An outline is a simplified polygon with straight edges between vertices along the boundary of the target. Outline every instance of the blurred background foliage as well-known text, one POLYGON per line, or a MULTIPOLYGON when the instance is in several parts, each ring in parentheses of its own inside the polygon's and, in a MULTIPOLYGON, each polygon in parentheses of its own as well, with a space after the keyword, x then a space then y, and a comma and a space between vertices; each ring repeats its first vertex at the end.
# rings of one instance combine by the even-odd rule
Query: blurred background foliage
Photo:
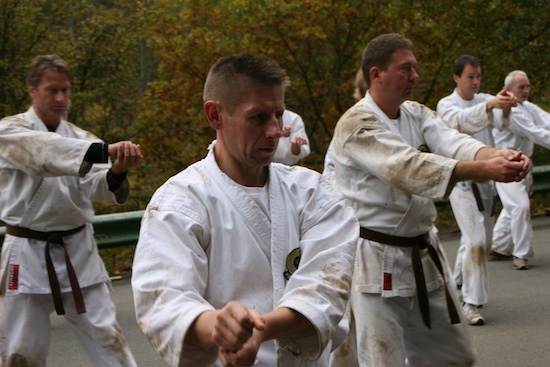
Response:
MULTIPOLYGON (((286 97, 287 108, 300 114, 304 119, 312 150, 312 154, 300 163, 321 172, 325 153, 338 118, 353 102, 353 83, 363 49, 370 39, 382 33, 400 32, 414 42, 420 77, 413 98, 435 109, 438 100, 453 91, 452 62, 458 56, 467 52, 481 60, 483 74, 482 91, 494 94, 499 91, 508 72, 520 68, 529 74, 532 86, 530 99, 544 108, 550 107, 550 31, 550 6, 547 0, 500 1, 496 0, 434 1, 392 0, 351 0, 344 2, 331 0, 231 0, 159 0, 155 1, 115 0, 0 0, 0 118, 27 110, 30 102, 24 82, 28 66, 36 55, 56 53, 67 60, 73 68, 72 104, 68 120, 93 132, 107 142, 129 139, 142 145, 145 155, 144 163, 129 176, 134 190, 130 202, 122 207, 97 205, 97 214, 143 209, 156 188, 172 175, 205 156, 207 146, 215 135, 202 114, 202 86, 209 68, 219 57, 245 50, 269 55, 287 70, 292 82, 286 97)), ((550 164, 550 154, 537 146, 534 158, 535 165, 550 164)))

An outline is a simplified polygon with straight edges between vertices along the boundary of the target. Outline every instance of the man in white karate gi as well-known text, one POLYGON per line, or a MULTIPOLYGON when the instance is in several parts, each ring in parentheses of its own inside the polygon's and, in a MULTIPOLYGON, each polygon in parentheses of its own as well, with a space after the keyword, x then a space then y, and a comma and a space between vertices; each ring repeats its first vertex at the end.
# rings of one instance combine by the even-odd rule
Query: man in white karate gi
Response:
POLYGON ((317 172, 298 166, 271 163, 283 126, 282 118, 285 111, 284 94, 288 81, 285 71, 266 56, 244 53, 220 58, 209 71, 204 88, 204 109, 208 122, 216 131, 216 139, 210 146, 206 157, 168 180, 153 196, 144 215, 134 261, 132 282, 138 323, 152 345, 171 366, 327 366, 329 352, 343 340, 347 323, 341 323, 348 301, 359 228, 352 209, 348 207, 343 196, 317 172))
POLYGON ((308 138, 305 130, 305 126, 301 116, 296 113, 286 109, 283 115, 283 126, 281 136, 275 153, 273 157, 272 161, 282 163, 289 165, 295 165, 302 159, 306 157, 310 154, 310 148, 308 138))
POLYGON ((351 311, 351 328, 348 340, 333 353, 332 366, 431 366, 470 366, 474 360, 466 327, 457 309, 456 285, 448 276, 448 265, 434 226, 436 211, 433 199, 447 197, 456 182, 470 179, 479 180, 519 181, 528 173, 531 163, 529 158, 518 152, 487 147, 479 141, 445 126, 436 113, 423 105, 409 100, 418 77, 412 42, 398 34, 384 34, 368 43, 363 53, 362 68, 369 89, 364 98, 348 110, 337 123, 331 147, 334 159, 337 185, 354 209, 361 227, 350 301, 351 311))
POLYGON ((121 205, 127 201, 130 191, 126 173, 142 159, 140 147, 128 141, 106 144, 97 137, 65 120, 70 98, 71 74, 68 64, 55 54, 35 57, 29 71, 27 85, 33 104, 26 112, 2 119, 0 125, 0 218, 6 225, 6 235, 2 248, 0 275, 0 365, 4 367, 19 366, 45 366, 50 340, 50 315, 54 310, 68 321, 77 338, 83 346, 93 366, 136 366, 135 361, 116 321, 115 307, 109 295, 109 278, 98 252, 93 229, 94 212, 91 199, 121 205), (112 166, 108 157, 115 159, 112 166))
MULTIPOLYGON (((488 280, 487 255, 490 251, 495 219, 494 207, 496 192, 494 181, 476 182, 470 180, 458 182, 449 197, 453 213, 461 232, 461 238, 454 269, 454 278, 461 291, 463 300, 462 311, 469 325, 482 325, 486 322, 477 308, 488 302, 488 280)), ((481 66, 478 60, 470 55, 462 55, 453 62, 453 78, 457 86, 452 94, 440 100, 437 106, 437 112, 447 126, 470 135, 488 146, 495 147, 492 132, 493 125, 499 128, 508 123, 511 108, 516 104, 515 97, 507 93, 504 88, 495 96, 479 92, 481 81, 481 66)))
MULTIPOLYGON (((520 182, 496 183, 496 188, 503 207, 499 215, 494 228, 491 254, 489 256, 489 260, 513 260, 512 268, 516 270, 528 270, 528 260, 533 257, 533 233, 530 215, 530 201, 529 197, 532 190, 532 174, 528 176, 520 182)), ((527 74, 519 69, 507 74, 503 85, 514 95, 518 102, 517 106, 513 108, 509 126, 505 129, 493 129, 493 134, 496 146, 500 148, 509 148, 521 151, 528 156, 533 155, 534 143, 550 150, 550 114, 528 100, 530 91, 530 83, 527 74)))

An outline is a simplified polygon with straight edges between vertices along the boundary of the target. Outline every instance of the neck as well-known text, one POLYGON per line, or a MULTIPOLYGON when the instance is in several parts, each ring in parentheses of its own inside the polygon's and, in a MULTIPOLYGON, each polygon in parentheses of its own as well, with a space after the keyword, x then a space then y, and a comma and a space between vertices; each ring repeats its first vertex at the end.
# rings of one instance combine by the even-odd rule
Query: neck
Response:
POLYGON ((244 166, 227 157, 230 155, 223 152, 223 146, 218 142, 214 148, 214 157, 219 168, 223 172, 230 178, 237 183, 243 186, 250 187, 263 187, 267 181, 268 171, 268 166, 262 167, 244 166))
POLYGON ((57 116, 51 116, 44 114, 38 109, 35 107, 34 109, 36 114, 40 119, 46 126, 50 131, 55 131, 59 125, 61 121, 61 117, 56 115, 57 116))
POLYGON ((384 94, 379 93, 375 90, 371 90, 370 93, 374 101, 381 110, 385 113, 388 118, 392 119, 396 119, 399 117, 400 109, 402 102, 398 104, 393 101, 389 98, 385 98, 384 94))
POLYGON ((474 95, 467 95, 460 90, 462 89, 457 88, 457 92, 462 99, 466 101, 469 101, 473 99, 474 95))

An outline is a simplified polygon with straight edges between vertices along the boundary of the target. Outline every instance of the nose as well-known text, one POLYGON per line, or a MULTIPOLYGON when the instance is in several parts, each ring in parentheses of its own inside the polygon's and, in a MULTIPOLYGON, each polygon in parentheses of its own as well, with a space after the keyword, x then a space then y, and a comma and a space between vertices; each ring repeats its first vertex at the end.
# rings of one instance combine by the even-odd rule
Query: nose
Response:
POLYGON ((416 68, 413 68, 411 73, 410 74, 410 80, 413 81, 414 81, 419 78, 419 74, 417 72, 416 68))
POLYGON ((59 92, 57 92, 55 96, 55 100, 59 102, 63 102, 67 100, 68 98, 68 94, 61 91, 59 92))
POLYGON ((266 136, 270 138, 280 138, 282 130, 282 118, 283 117, 279 118, 274 114, 273 114, 266 125, 266 136))

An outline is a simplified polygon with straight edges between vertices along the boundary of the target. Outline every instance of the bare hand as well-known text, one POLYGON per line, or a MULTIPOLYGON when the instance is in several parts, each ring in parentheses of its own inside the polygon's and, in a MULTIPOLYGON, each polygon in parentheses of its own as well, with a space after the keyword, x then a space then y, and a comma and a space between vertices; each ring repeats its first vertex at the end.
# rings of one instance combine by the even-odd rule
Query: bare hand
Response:
POLYGON ((518 182, 525 178, 532 167, 532 163, 529 157, 524 154, 520 151, 516 151, 509 149, 500 149, 497 157, 490 160, 489 162, 495 170, 496 176, 493 180, 501 182, 509 182, 514 181, 518 182))
POLYGON ((488 102, 488 106, 492 109, 497 108, 502 110, 505 117, 509 115, 511 108, 517 106, 517 99, 513 93, 509 89, 506 85, 495 97, 488 102))
POLYGON ((291 135, 292 130, 291 126, 285 124, 281 130, 281 137, 287 137, 291 135))
POLYGON ((112 167, 112 173, 119 175, 138 165, 142 158, 141 148, 139 144, 134 144, 130 141, 123 141, 108 145, 108 150, 109 156, 113 157, 115 160, 112 167))
POLYGON ((244 367, 253 366, 256 359, 256 356, 263 340, 263 336, 265 329, 265 325, 260 313, 255 310, 249 310, 249 314, 255 319, 257 319, 259 328, 254 328, 251 336, 238 350, 228 350, 220 348, 218 354, 221 362, 224 367, 244 367))
POLYGON ((214 327, 212 333, 212 338, 221 351, 236 352, 240 350, 245 344, 249 344, 255 330, 263 332, 265 329, 265 322, 256 310, 246 308, 242 305, 236 302, 230 302, 221 310, 217 313, 214 323, 214 327))
POLYGON ((297 135, 291 139, 291 143, 294 144, 300 145, 305 145, 307 144, 307 140, 303 137, 299 135, 297 135))

